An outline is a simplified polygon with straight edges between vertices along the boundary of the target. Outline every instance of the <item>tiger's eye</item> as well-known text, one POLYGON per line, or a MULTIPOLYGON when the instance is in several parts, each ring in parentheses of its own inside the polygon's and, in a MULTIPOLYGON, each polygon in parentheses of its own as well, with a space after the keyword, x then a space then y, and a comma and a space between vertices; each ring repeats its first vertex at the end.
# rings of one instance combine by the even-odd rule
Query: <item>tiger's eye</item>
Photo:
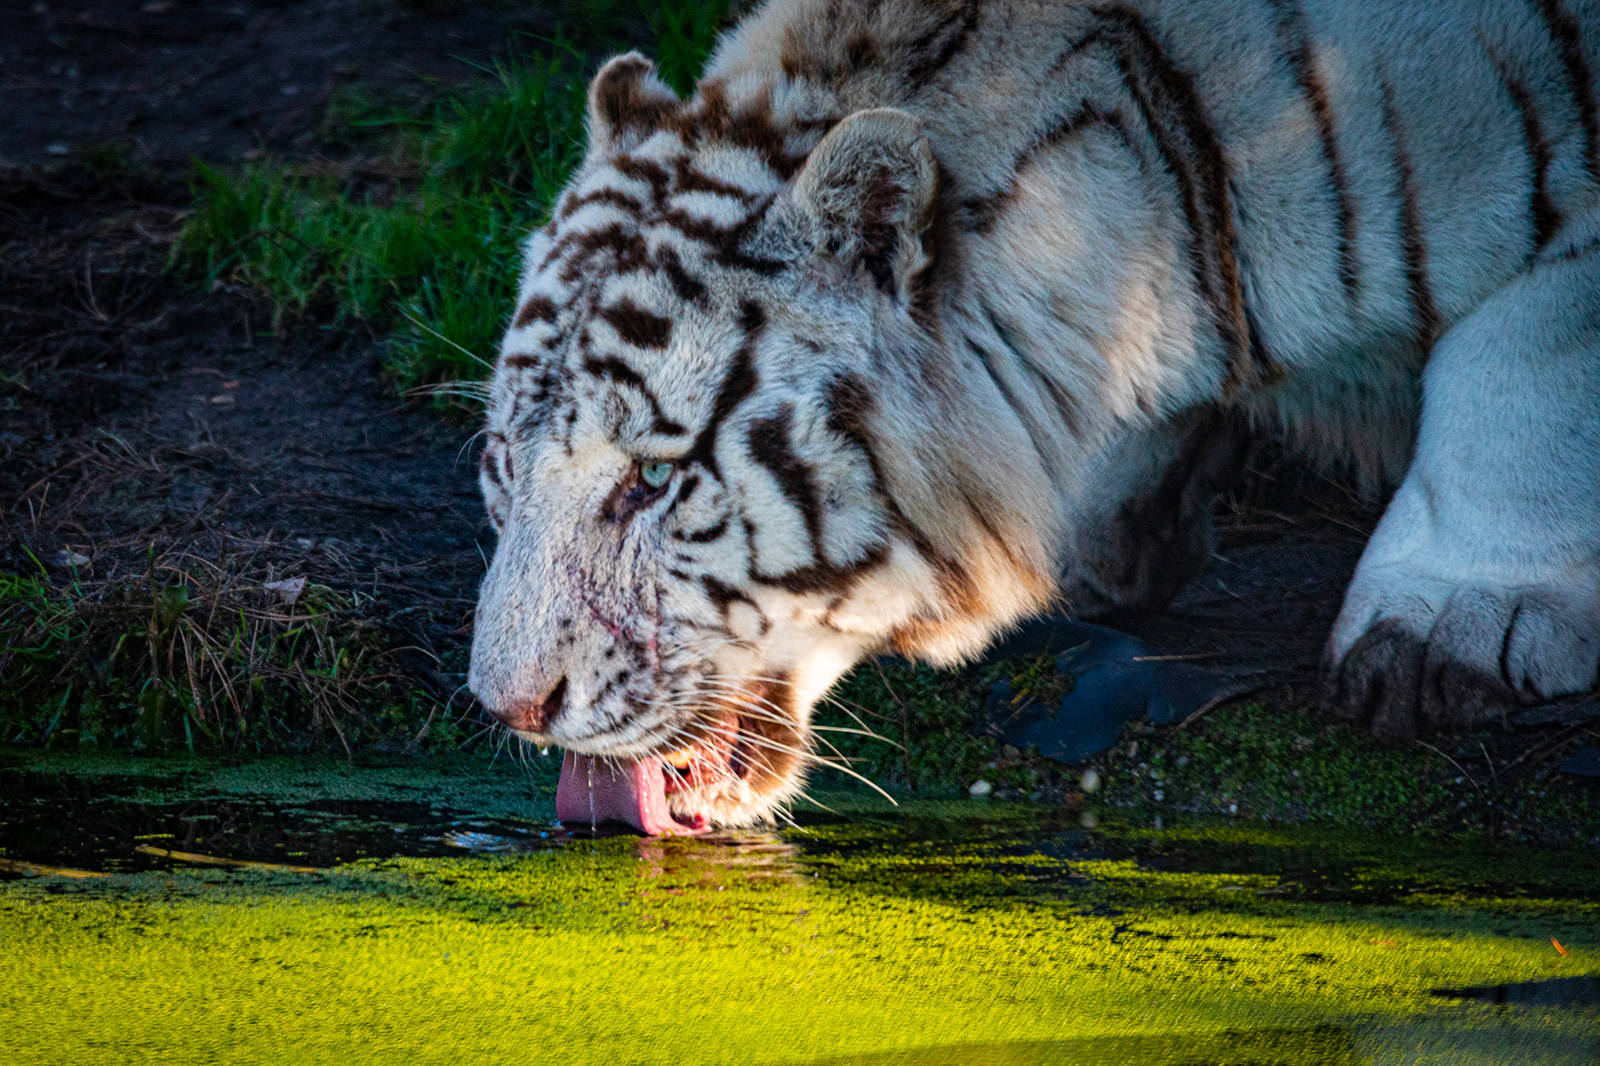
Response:
POLYGON ((669 461, 656 461, 642 464, 640 471, 640 480, 647 486, 654 489, 661 488, 669 481, 675 469, 675 464, 669 461))

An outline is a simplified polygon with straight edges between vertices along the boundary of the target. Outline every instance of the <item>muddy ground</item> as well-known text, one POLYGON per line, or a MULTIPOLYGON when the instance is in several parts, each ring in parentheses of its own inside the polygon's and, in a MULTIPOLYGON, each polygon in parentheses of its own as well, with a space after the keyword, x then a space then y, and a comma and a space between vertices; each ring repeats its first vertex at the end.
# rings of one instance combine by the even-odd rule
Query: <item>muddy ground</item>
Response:
MULTIPOLYGON (((391 4, 373 0, 206 5, 163 0, 138 6, 87 1, 68 4, 5 5, 0 43, 0 92, 12 106, 0 136, 0 412, 0 567, 26 573, 77 556, 85 574, 99 579, 138 569, 153 551, 245 559, 265 577, 299 577, 358 593, 359 608, 384 622, 391 639, 422 650, 409 670, 441 699, 460 686, 475 586, 493 542, 474 488, 470 421, 398 393, 382 372, 382 339, 363 330, 277 322, 269 308, 249 292, 203 289, 168 264, 185 205, 189 158, 228 163, 265 149, 292 156, 334 150, 317 139, 331 88, 348 82, 425 95, 432 81, 468 79, 549 26, 537 7, 391 4)), ((1321 644, 1378 510, 1335 481, 1274 463, 1256 471, 1220 511, 1219 551, 1208 571, 1165 612, 1131 627, 1160 648, 1247 678, 1270 707, 1302 707, 1315 700, 1321 644)), ((1543 777, 1593 737, 1581 726, 1486 733, 1481 770, 1535 749, 1543 777)))
POLYGON ((7 0, 0 7, 0 95, 8 110, 0 129, 0 165, 17 167, 112 148, 141 159, 182 164, 192 157, 229 161, 263 151, 319 151, 313 135, 336 86, 357 86, 375 93, 416 93, 426 82, 451 83, 478 76, 519 47, 519 40, 547 37, 554 31, 553 4, 474 5, 444 0, 246 0, 211 2, 200 0, 69 0, 49 3, 7 0))

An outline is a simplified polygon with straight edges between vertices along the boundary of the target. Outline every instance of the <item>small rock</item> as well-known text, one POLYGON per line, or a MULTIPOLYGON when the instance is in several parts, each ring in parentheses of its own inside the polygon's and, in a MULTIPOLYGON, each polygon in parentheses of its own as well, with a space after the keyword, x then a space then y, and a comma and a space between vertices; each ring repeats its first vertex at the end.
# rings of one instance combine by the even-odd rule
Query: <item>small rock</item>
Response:
POLYGON ((304 576, 268 582, 263 585, 264 590, 277 594, 278 598, 286 605, 294 605, 304 589, 308 579, 304 576))
POLYGON ((1302 753, 1308 751, 1314 746, 1315 742, 1311 738, 1301 736, 1293 738, 1292 745, 1295 751, 1302 753))
POLYGON ((1131 741, 1126 748, 1128 758, 1136 758, 1139 750, 1139 741, 1131 741))
POLYGON ((1230 803, 1228 807, 1228 813, 1237 815, 1238 811, 1238 804, 1236 803, 1230 803))
POLYGON ((1561 766, 1560 773, 1591 779, 1600 779, 1600 748, 1589 747, 1579 750, 1561 766))
POLYGON ((1183 768, 1188 766, 1190 762, 1190 758, 1186 755, 1181 755, 1176 761, 1176 767, 1183 768))
POLYGON ((1080 779, 1080 788, 1086 794, 1097 792, 1101 784, 1101 777, 1097 770, 1093 768, 1086 769, 1080 779))
POLYGON ((1163 821, 1161 816, 1155 816, 1152 827, 1158 830, 1164 828, 1163 821))
POLYGON ((70 154, 70 147, 67 143, 61 142, 55 142, 46 146, 46 154, 53 156, 65 156, 70 154))
POLYGON ((1088 811, 1084 811, 1080 816, 1080 825, 1086 829, 1094 829, 1097 825, 1097 819, 1096 815, 1088 811))
POLYGON ((315 542, 312 538, 301 537, 295 539, 294 543, 298 547, 303 550, 309 551, 315 547, 315 542))
POLYGON ((1154 798, 1158 803, 1164 799, 1164 791, 1161 789, 1156 789, 1153 793, 1154 798))
POLYGON ((969 786, 969 794, 974 798, 987 798, 993 792, 993 785, 989 782, 980 778, 969 786))
POLYGON ((92 561, 89 557, 69 549, 63 549, 51 557, 50 561, 52 566, 61 569, 74 569, 87 566, 92 561))
POLYGON ((210 403, 217 405, 234 405, 236 401, 234 396, 230 394, 224 393, 210 397, 210 403))

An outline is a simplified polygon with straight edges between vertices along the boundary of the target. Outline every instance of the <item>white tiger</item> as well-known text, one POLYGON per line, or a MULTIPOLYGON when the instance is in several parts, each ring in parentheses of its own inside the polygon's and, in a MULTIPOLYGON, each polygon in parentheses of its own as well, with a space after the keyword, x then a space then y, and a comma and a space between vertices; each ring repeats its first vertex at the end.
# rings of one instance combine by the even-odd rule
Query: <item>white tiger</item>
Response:
POLYGON ((1594 687, 1600 660, 1600 12, 1594 0, 771 0, 723 39, 693 99, 679 101, 636 53, 609 62, 590 88, 588 157, 527 251, 519 302, 493 381, 481 482, 501 539, 481 591, 470 686, 513 731, 568 750, 558 804, 562 818, 620 817, 651 833, 764 820, 799 789, 811 747, 810 707, 856 661, 887 650, 952 664, 1061 595, 1083 609, 1159 605, 1204 563, 1211 498, 1238 459, 1241 426, 1399 487, 1362 560, 1326 649, 1329 703, 1385 737, 1476 723, 1512 705, 1594 687))

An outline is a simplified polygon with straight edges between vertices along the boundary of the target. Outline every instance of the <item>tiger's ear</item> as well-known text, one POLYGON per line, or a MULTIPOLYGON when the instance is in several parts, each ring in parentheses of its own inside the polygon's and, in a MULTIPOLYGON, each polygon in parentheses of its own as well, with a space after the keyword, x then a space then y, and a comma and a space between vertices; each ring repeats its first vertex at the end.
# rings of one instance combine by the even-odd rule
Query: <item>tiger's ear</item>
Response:
POLYGON ((811 152, 796 180, 794 195, 799 208, 820 228, 822 249, 846 262, 863 266, 882 290, 901 301, 909 301, 914 281, 929 263, 923 239, 931 223, 937 188, 937 169, 932 150, 919 120, 901 110, 887 108, 858 111, 835 126, 811 152))
POLYGON ((619 143, 631 133, 642 140, 663 127, 679 113, 682 105, 676 94, 657 76, 654 64, 639 52, 629 52, 609 60, 595 76, 588 91, 588 127, 592 150, 599 151, 619 147, 619 143))

